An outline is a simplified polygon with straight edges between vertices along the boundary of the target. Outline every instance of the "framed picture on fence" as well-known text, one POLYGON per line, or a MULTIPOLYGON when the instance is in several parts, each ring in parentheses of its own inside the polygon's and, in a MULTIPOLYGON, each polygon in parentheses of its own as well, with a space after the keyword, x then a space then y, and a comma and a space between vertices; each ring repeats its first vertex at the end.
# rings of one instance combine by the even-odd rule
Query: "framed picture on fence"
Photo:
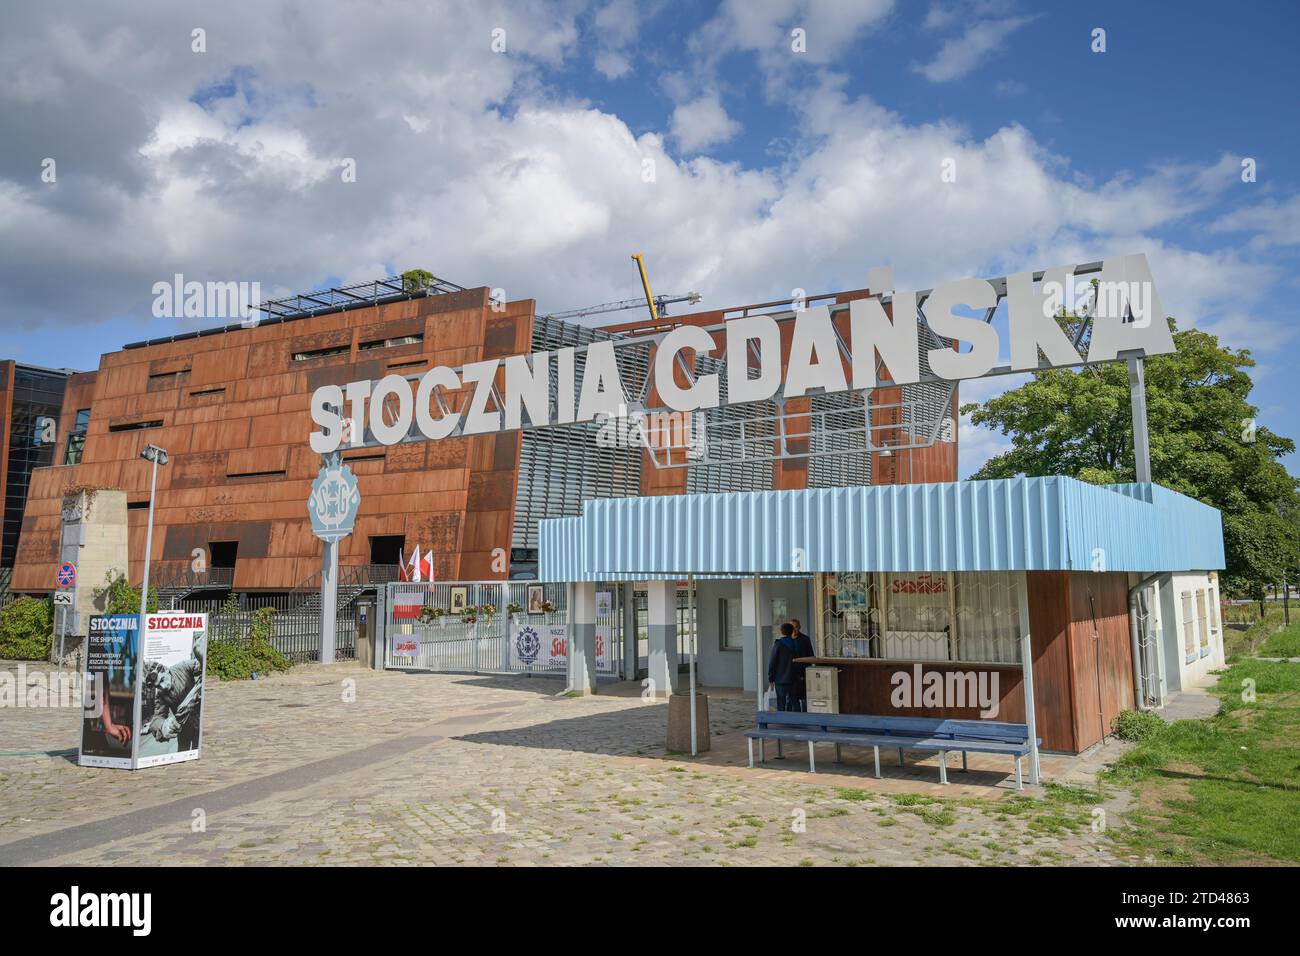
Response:
POLYGON ((457 615, 468 607, 468 587, 464 586, 453 586, 450 590, 450 612, 457 615))
POLYGON ((544 588, 540 585, 530 585, 527 589, 527 613, 532 614, 542 613, 542 604, 544 600, 544 588))

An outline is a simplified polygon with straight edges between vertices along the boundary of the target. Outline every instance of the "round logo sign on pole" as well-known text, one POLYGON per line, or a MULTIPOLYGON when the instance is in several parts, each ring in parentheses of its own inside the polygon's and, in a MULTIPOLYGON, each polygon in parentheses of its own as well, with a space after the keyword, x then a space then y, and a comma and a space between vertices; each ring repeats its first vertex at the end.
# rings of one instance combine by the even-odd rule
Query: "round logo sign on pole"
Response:
POLYGON ((361 499, 357 478, 346 464, 341 464, 323 466, 313 483, 307 506, 313 534, 322 540, 331 543, 338 541, 352 533, 361 499))
POLYGON ((59 588, 67 588, 72 586, 75 582, 77 573, 75 565, 69 562, 63 562, 60 566, 56 575, 56 583, 59 588))

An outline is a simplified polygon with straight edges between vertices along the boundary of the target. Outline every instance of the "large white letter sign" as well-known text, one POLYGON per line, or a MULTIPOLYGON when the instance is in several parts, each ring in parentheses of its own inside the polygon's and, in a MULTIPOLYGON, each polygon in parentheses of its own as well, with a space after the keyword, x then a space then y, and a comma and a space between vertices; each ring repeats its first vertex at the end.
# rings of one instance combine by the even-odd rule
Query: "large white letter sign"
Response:
POLYGON ((1173 353, 1175 348, 1164 311, 1145 257, 1141 255, 1105 259, 1098 286, 1091 337, 1087 359, 1091 362, 1115 360, 1120 351, 1136 350, 1144 355, 1173 353), (1131 312, 1131 321, 1125 321, 1131 312))
POLYGON ((317 387, 310 403, 312 451, 327 455, 343 446, 388 445, 416 437, 437 438, 593 421, 602 415, 623 418, 629 404, 618 362, 654 352, 646 388, 657 396, 655 408, 641 409, 645 394, 636 395, 637 411, 652 414, 714 408, 723 403, 722 370, 713 371, 719 351, 726 353, 726 405, 763 402, 782 392, 789 398, 931 381, 953 381, 1046 368, 1080 366, 1174 352, 1173 338, 1144 255, 1107 258, 1101 265, 1062 266, 1044 270, 1040 284, 1029 271, 994 280, 971 278, 938 284, 920 312, 917 291, 893 291, 891 314, 882 297, 893 284, 890 270, 872 270, 873 297, 839 305, 744 316, 710 325, 684 324, 670 330, 614 337, 576 347, 469 363, 460 369, 434 368, 421 377, 412 408, 409 384, 398 376, 317 387), (1092 335, 1084 359, 1057 318, 1062 306, 1069 308, 1074 284, 1087 278, 1096 272, 1097 300, 1089 312, 1092 335), (1000 352, 999 333, 984 318, 995 308, 1005 285, 1011 364, 995 368, 1000 352), (917 332, 923 320, 938 335, 965 348, 928 348, 917 332), (385 421, 385 399, 392 410, 385 421))
POLYGON ((781 368, 781 351, 780 330, 775 320, 769 315, 757 315, 731 320, 726 325, 727 381, 728 403, 736 403, 764 400, 772 397, 780 386, 781 368), (749 342, 758 341, 759 376, 755 378, 748 378, 749 342))
POLYGON ((1068 266, 1045 270, 1040 285, 1035 289, 1032 271, 1007 276, 1008 323, 1011 341, 1011 367, 1016 370, 1039 369, 1039 352, 1041 348, 1049 366, 1066 366, 1082 361, 1069 338, 1057 322, 1056 310, 1065 303, 1068 289, 1073 277, 1073 268, 1068 266))
POLYGON ((463 434, 475 434, 499 431, 501 427, 501 411, 487 411, 487 405, 499 363, 496 359, 465 364, 462 369, 462 378, 465 384, 475 383, 476 387, 464 419, 463 434))
POLYGON ((326 385, 318 388, 314 393, 310 411, 313 422, 320 427, 319 431, 312 432, 309 437, 309 446, 314 453, 325 454, 334 452, 340 444, 342 428, 341 418, 336 409, 341 408, 343 401, 343 389, 337 385, 326 385))
POLYGON ((385 377, 379 381, 371 395, 369 416, 371 432, 382 445, 398 444, 409 433, 412 419, 412 398, 410 385, 403 377, 393 374, 385 377), (385 403, 389 394, 397 398, 397 410, 396 421, 389 425, 385 420, 385 403))
POLYGON ((820 387, 827 393, 845 391, 848 387, 828 307, 818 306, 797 314, 787 367, 785 397, 797 397, 805 395, 809 389, 820 387))
POLYGON ((935 333, 944 337, 969 342, 972 347, 965 353, 946 348, 931 349, 928 353, 929 364, 935 375, 948 380, 957 380, 984 376, 995 365, 998 357, 999 341, 996 330, 982 319, 956 315, 952 310, 960 304, 976 310, 992 308, 997 305, 997 292, 989 282, 975 277, 943 283, 934 290, 925 304, 927 322, 935 333))
POLYGON ((530 421, 534 425, 545 425, 549 423, 549 353, 541 352, 533 354, 530 368, 529 357, 525 355, 508 356, 504 361, 505 374, 504 419, 504 428, 508 430, 520 429, 522 425, 522 410, 526 406, 530 421))
POLYGON ((719 383, 717 374, 699 376, 693 385, 684 388, 677 385, 674 375, 675 360, 680 351, 687 348, 692 349, 697 356, 710 354, 716 345, 710 334, 700 327, 692 325, 682 325, 665 335, 658 345, 654 363, 654 373, 655 385, 660 396, 668 407, 677 411, 687 411, 702 408, 713 408, 719 405, 719 383))
POLYGON ((432 369, 422 377, 416 392, 415 407, 416 422, 421 433, 429 439, 439 439, 447 437, 455 430, 460 418, 459 412, 449 410, 446 414, 436 418, 431 414, 430 404, 437 387, 441 386, 445 391, 454 392, 461 388, 460 379, 454 371, 448 368, 439 366, 432 369))
POLYGON ((600 411, 616 417, 628 402, 622 385, 613 343, 609 340, 591 343, 587 349, 577 416, 578 421, 593 420, 600 411))
POLYGON ((879 298, 852 300, 849 305, 851 341, 853 356, 852 371, 854 391, 877 386, 876 369, 876 355, 877 351, 895 384, 915 384, 920 378, 918 342, 914 293, 900 293, 893 298, 894 321, 890 321, 879 298))

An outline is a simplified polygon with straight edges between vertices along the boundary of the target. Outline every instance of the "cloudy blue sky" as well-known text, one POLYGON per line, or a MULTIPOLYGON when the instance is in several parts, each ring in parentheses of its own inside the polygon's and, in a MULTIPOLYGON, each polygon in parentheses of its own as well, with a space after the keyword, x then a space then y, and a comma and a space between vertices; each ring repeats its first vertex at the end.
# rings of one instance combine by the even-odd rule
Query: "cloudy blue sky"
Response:
MULTIPOLYGON (((645 253, 657 292, 699 291, 713 307, 865 285, 869 266, 891 264, 907 287, 1145 251, 1169 313, 1256 355, 1260 420, 1279 433, 1300 438, 1293 388, 1300 215, 1298 5, 1290 2, 1032 4, 1015 0, 754 0, 711 4, 656 0, 525 0, 521 2, 114 2, 4 4, 0 39, 0 357, 87 369, 122 343, 194 328, 195 320, 153 319, 151 286, 179 272, 192 279, 260 282, 264 297, 423 267, 463 285, 490 285, 554 311, 639 294, 629 253, 645 253), (1094 29, 1105 29, 1105 53, 1092 52, 1094 29), (955 160, 956 182, 942 182, 941 164, 955 160), (42 181, 44 160, 55 160, 56 181, 42 181), (1256 182, 1242 182, 1245 159, 1254 161, 1256 182), (204 30, 205 51, 194 51, 193 30, 204 30), (340 174, 354 160, 356 182, 340 174)), ((962 474, 1002 447, 999 435, 962 425, 962 474)), ((979 400, 1013 382, 969 383, 962 397, 979 400)))

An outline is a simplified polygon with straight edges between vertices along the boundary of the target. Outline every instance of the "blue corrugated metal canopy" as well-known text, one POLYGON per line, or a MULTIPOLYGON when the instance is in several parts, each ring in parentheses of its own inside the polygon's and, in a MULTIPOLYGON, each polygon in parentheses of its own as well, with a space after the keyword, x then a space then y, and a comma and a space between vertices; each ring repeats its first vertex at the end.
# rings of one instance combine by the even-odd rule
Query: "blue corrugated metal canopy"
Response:
POLYGON ((539 526, 539 576, 542 581, 627 580, 695 574, 733 576, 819 572, 889 571, 1105 570, 1142 572, 1222 569, 1224 562, 1221 516, 1217 509, 1154 484, 1095 486, 1062 476, 921 484, 607 499, 585 502, 581 517, 542 520, 539 526))

